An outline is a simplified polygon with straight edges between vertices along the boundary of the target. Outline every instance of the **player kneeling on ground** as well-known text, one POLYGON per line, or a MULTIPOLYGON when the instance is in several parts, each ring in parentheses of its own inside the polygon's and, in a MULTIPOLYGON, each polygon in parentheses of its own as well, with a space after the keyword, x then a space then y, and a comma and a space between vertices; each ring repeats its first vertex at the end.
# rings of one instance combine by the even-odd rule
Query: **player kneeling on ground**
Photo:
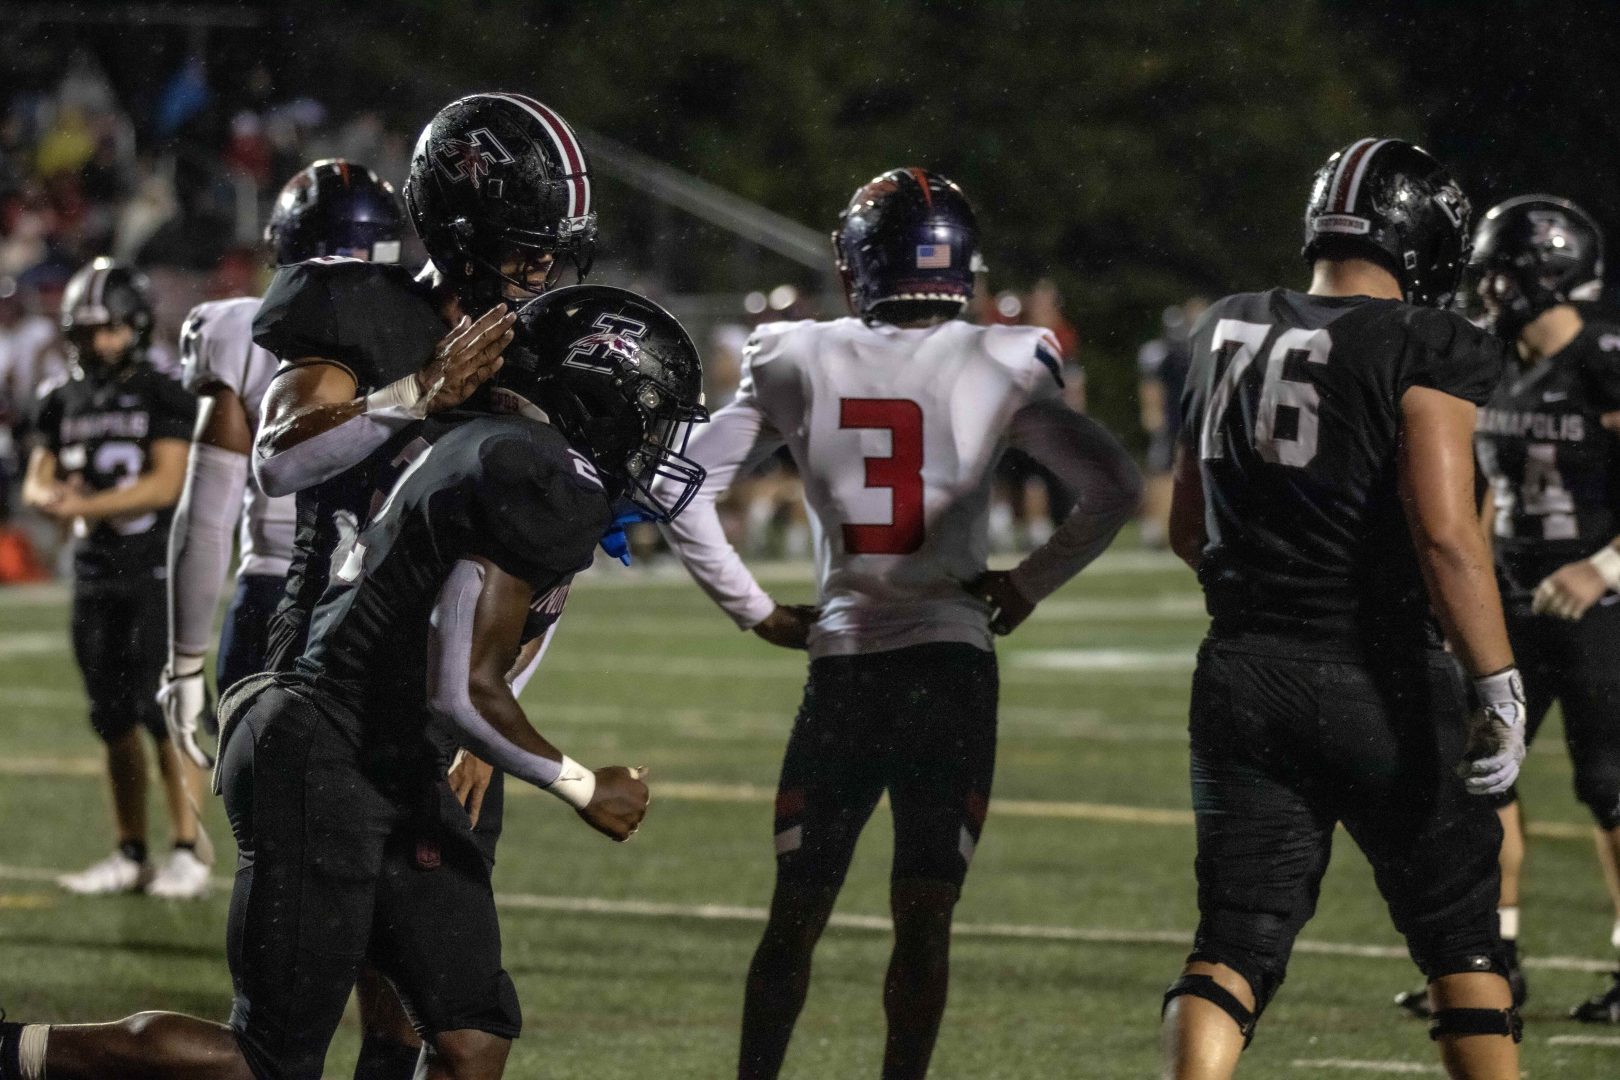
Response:
POLYGON ((1140 474, 1106 429, 1061 404, 1061 354, 1049 331, 1030 327, 980 327, 958 319, 971 297, 978 238, 973 211, 955 183, 922 169, 896 169, 859 188, 843 215, 833 243, 855 318, 761 325, 745 346, 738 394, 693 441, 693 456, 711 477, 692 508, 665 533, 697 581, 738 624, 773 644, 810 651, 809 682, 784 758, 776 806, 777 879, 769 920, 748 975, 738 1076, 775 1078, 808 989, 812 952, 833 908, 861 830, 885 791, 894 810, 895 846, 891 893, 896 938, 884 991, 888 1036, 882 1075, 892 1080, 925 1076, 946 998, 951 917, 987 813, 994 767, 998 681, 992 635, 1009 633, 1046 597, 1103 551, 1140 502, 1140 474), (725 538, 713 504, 727 486, 785 444, 804 479, 806 499, 817 521, 818 608, 779 605, 761 588, 725 538), (1051 537, 1012 572, 986 572, 989 497, 995 463, 1009 444, 1027 452, 1077 497, 1077 507, 1051 537))
POLYGON ((444 773, 444 743, 467 745, 498 768, 559 795, 593 827, 621 842, 636 832, 648 802, 640 771, 617 766, 591 771, 570 760, 531 727, 506 680, 534 610, 549 610, 627 503, 652 520, 668 520, 690 499, 704 475, 681 454, 691 424, 704 420, 698 357, 682 327, 662 309, 624 290, 583 285, 558 291, 522 310, 502 372, 466 404, 408 427, 380 451, 398 470, 370 523, 342 551, 294 670, 245 680, 223 702, 219 779, 240 852, 227 947, 236 995, 229 1027, 169 1013, 145 1013, 114 1024, 71 1026, 0 1024, 0 1080, 157 1077, 316 1079, 362 960, 388 977, 419 1024, 428 1050, 420 1076, 499 1077, 520 1021, 514 989, 503 967, 489 867, 444 773), (412 880, 409 889, 383 887, 394 876, 412 880), (652 479, 680 477, 653 496, 652 479))
POLYGON ((1341 822, 1371 863, 1377 885, 1429 986, 1436 1011, 1431 1031, 1450 1076, 1496 1080, 1517 1077, 1518 1014, 1512 1005, 1496 918, 1500 824, 1482 795, 1507 790, 1524 755, 1524 701, 1474 500, 1473 433, 1476 409, 1498 384, 1507 358, 1502 344, 1446 310, 1467 255, 1469 203, 1445 170, 1423 150, 1398 140, 1363 139, 1332 156, 1317 175, 1307 207, 1304 255, 1314 270, 1309 293, 1281 289, 1229 297, 1210 308, 1195 329, 1171 520, 1171 546, 1199 574, 1213 621, 1193 679, 1190 728, 1200 924, 1184 972, 1165 995, 1163 1076, 1183 1080, 1228 1077, 1285 974, 1294 939, 1314 912, 1336 825, 1341 822), (1456 659, 1474 676, 1472 711, 1456 659), (1441 627, 1457 658, 1442 651, 1441 627))

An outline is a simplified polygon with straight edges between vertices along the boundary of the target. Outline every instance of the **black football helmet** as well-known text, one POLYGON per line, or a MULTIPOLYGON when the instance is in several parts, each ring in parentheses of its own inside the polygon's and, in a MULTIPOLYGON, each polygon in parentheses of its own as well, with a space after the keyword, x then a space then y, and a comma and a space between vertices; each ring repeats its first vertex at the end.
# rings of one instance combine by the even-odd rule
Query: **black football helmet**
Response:
POLYGON ((703 401, 701 360, 690 337, 676 318, 655 303, 628 290, 600 285, 577 285, 553 291, 520 307, 503 365, 491 380, 493 394, 512 393, 540 408, 571 442, 589 453, 614 497, 624 497, 653 522, 673 520, 696 494, 706 472, 684 454, 692 425, 709 420, 703 401))
POLYGON ((899 168, 883 173, 858 189, 842 214, 832 237, 835 258, 852 310, 864 319, 877 318, 876 309, 885 304, 920 302, 964 309, 973 296, 973 267, 978 251, 977 225, 973 209, 957 185, 945 177, 920 168, 899 168))
POLYGON ((571 263, 582 281, 590 266, 596 239, 596 218, 592 206, 592 186, 584 149, 570 126, 557 113, 533 98, 513 93, 483 93, 462 98, 442 108, 418 137, 405 190, 406 208, 433 263, 473 313, 481 312, 501 300, 504 285, 534 293, 522 274, 506 274, 501 267, 516 254, 530 263, 552 255, 553 271, 544 288, 554 285, 565 262, 571 263))
POLYGON ((1332 155, 1316 174, 1305 214, 1303 257, 1308 261, 1341 253, 1368 258, 1384 266, 1398 279, 1408 304, 1446 308, 1456 292, 1462 269, 1468 260, 1470 203, 1448 171, 1423 149, 1402 140, 1363 138, 1332 155))
POLYGON ((308 165, 282 187, 264 232, 264 240, 276 265, 285 265, 323 256, 362 257, 378 263, 398 263, 404 225, 403 214, 392 186, 365 166, 338 159, 324 159, 308 165))
POLYGON ((1486 326, 1506 340, 1515 339, 1523 327, 1549 308, 1563 303, 1598 299, 1602 286, 1604 243, 1601 228, 1591 216, 1567 199, 1538 194, 1511 198, 1487 210, 1475 231, 1469 267, 1486 326))
POLYGON ((105 257, 98 257, 77 271, 66 284, 60 308, 60 325, 79 369, 88 373, 103 369, 120 369, 146 352, 151 340, 153 314, 146 277, 133 268, 105 257), (134 330, 134 338, 130 346, 115 358, 100 358, 93 345, 94 333, 100 327, 124 325, 134 330))

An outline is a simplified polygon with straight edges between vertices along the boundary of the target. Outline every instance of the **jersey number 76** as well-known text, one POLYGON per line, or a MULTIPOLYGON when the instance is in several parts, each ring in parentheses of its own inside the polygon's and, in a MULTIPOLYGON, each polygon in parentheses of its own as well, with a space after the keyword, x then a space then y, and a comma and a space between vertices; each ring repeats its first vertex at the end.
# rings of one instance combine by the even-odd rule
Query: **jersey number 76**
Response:
MULTIPOLYGON (((1327 330, 1290 327, 1277 334, 1266 353, 1265 369, 1249 442, 1264 461, 1300 468, 1308 466, 1317 454, 1319 393, 1310 378, 1306 364, 1327 364, 1332 344, 1327 330)), ((1212 342, 1215 352, 1215 377, 1200 429, 1199 458, 1210 462, 1225 457, 1220 431, 1244 376, 1277 327, 1224 318, 1215 325, 1212 342)))

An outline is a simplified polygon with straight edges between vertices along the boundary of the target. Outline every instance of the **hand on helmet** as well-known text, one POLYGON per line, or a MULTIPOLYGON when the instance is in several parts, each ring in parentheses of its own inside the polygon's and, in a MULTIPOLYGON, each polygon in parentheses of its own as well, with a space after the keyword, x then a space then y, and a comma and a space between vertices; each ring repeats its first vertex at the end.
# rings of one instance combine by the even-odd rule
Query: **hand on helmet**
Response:
POLYGON ((501 367, 503 351, 513 338, 512 327, 516 317, 504 304, 497 304, 474 321, 466 315, 436 344, 432 359, 418 372, 416 377, 428 412, 432 413, 455 407, 463 402, 501 367))

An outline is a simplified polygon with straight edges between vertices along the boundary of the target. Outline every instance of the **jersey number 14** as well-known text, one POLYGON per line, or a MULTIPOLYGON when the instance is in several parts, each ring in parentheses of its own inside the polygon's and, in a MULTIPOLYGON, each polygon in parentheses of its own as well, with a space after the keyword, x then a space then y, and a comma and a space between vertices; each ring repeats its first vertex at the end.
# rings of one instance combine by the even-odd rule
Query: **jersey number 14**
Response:
MULTIPOLYGON (((1307 364, 1327 364, 1331 345, 1327 330, 1290 327, 1277 334, 1266 353, 1265 367, 1249 441, 1263 461, 1294 467, 1308 466, 1317 454, 1319 394, 1309 375, 1307 364)), ((1225 318, 1216 324, 1213 339, 1216 355, 1216 376, 1201 426, 1199 453, 1204 461, 1225 457, 1219 430, 1246 373, 1277 327, 1225 318)))

